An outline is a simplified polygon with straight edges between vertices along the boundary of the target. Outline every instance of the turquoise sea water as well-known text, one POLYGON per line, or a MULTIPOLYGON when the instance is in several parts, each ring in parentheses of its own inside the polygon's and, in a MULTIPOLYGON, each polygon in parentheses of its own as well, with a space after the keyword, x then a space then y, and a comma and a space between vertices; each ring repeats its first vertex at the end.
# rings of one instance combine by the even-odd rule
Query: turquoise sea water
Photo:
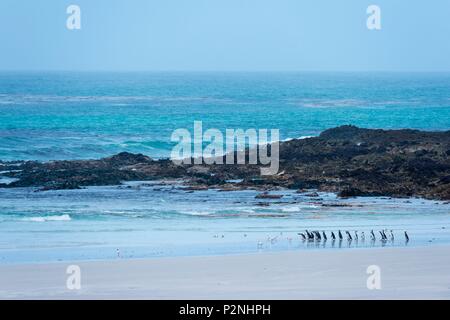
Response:
POLYGON ((316 135, 325 129, 345 124, 351 124, 371 128, 415 128, 427 130, 450 130, 450 73, 444 73, 264 73, 33 73, 0 73, 0 160, 30 159, 43 160, 85 158, 98 158, 122 151, 141 152, 154 157, 168 156, 172 146, 170 139, 172 131, 179 128, 186 128, 192 131, 194 120, 201 120, 205 128, 279 128, 282 139, 316 135))
MULTIPOLYGON (((445 73, 81 73, 0 73, 0 160, 38 160, 99 158, 124 151, 139 152, 155 157, 167 157, 173 145, 170 141, 172 131, 179 128, 193 129, 193 121, 203 120, 203 127, 221 129, 278 128, 283 139, 315 135, 328 128, 348 124, 371 128, 415 128, 425 130, 450 130, 450 74, 445 73)), ((403 231, 409 230, 411 239, 408 246, 450 244, 450 204, 414 199, 363 198, 341 200, 330 194, 321 194, 317 199, 285 190, 282 202, 262 207, 255 198, 256 191, 220 192, 212 190, 190 193, 176 186, 131 186, 127 188, 114 186, 61 191, 37 192, 33 189, 0 189, 0 263, 33 262, 86 259, 114 259, 136 257, 218 254, 280 250, 335 249, 387 246, 405 246, 403 231), (393 229, 396 236, 394 242, 382 243, 369 241, 310 244, 301 242, 297 234, 305 229, 330 231, 338 229, 363 231, 393 229)), ((0 174, 3 183, 8 180, 0 174)))

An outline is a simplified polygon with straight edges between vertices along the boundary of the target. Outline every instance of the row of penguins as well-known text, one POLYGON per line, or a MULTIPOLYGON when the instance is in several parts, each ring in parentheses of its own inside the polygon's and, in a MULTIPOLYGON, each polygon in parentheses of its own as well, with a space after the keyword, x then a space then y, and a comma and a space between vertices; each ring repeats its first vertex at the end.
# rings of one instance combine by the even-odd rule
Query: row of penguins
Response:
MULTIPOLYGON (((324 241, 328 240, 327 232, 323 231, 313 231, 305 230, 305 233, 297 233, 303 241, 324 241)), ((395 237, 393 230, 384 229, 379 231, 379 240, 383 242, 394 241, 395 237)), ((353 236, 350 231, 345 231, 345 238, 349 241, 357 240, 361 239, 363 241, 365 240, 366 236, 364 232, 359 233, 355 230, 353 236)), ((339 229, 336 235, 333 230, 329 234, 331 240, 337 240, 335 239, 344 240, 344 233, 339 229)), ((376 235, 372 229, 370 235, 371 241, 376 241, 377 239, 376 235)), ((408 231, 404 231, 404 237, 406 242, 409 242, 409 236, 407 232, 408 231)))

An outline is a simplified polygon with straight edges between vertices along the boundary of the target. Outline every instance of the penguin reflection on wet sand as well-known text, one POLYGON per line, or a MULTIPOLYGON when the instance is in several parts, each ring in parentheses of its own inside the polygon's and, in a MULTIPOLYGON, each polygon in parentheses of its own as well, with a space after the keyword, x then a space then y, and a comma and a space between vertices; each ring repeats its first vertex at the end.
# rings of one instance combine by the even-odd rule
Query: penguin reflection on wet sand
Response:
MULTIPOLYGON (((310 231, 306 229, 304 233, 297 233, 301 240, 308 243, 309 248, 310 244, 316 247, 322 246, 324 249, 329 238, 331 239, 331 247, 335 247, 335 241, 339 239, 339 248, 341 248, 344 238, 342 230, 338 230, 337 234, 333 231, 329 231, 329 236, 325 230, 317 231, 319 230, 314 230, 310 231)), ((380 241, 382 247, 384 247, 389 243, 394 243, 395 238, 394 231, 390 229, 385 229, 379 230, 380 238, 377 239, 373 229, 369 232, 372 247, 376 245, 376 240, 381 240, 380 241)), ((353 236, 351 231, 345 230, 346 240, 347 247, 355 246, 359 246, 359 240, 364 244, 366 236, 364 231, 353 230, 353 236)), ((279 240, 279 236, 272 237, 268 235, 267 241, 273 244, 279 240)), ((405 241, 407 245, 410 239, 407 231, 404 231, 405 241)), ((288 237, 287 239, 291 241, 293 239, 288 237)))
MULTIPOLYGON (((320 247, 325 248, 329 247, 334 248, 336 247, 336 242, 338 239, 338 247, 342 249, 342 244, 344 239, 343 232, 346 235, 345 240, 345 246, 349 248, 353 247, 357 247, 361 244, 365 246, 366 235, 364 231, 360 231, 356 230, 352 231, 344 230, 345 231, 338 230, 336 233, 335 231, 315 230, 310 231, 306 228, 305 232, 298 232, 299 239, 306 244, 308 248, 314 247, 318 248, 320 247), (328 239, 331 239, 331 245, 328 245, 328 239)), ((375 247, 379 245, 384 247, 390 244, 394 246, 395 235, 393 229, 385 229, 379 230, 380 238, 377 238, 372 228, 367 234, 371 241, 367 247, 375 247)), ((268 248, 286 238, 291 243, 294 238, 288 237, 282 237, 283 233, 281 231, 279 235, 273 236, 267 234, 266 240, 269 244, 268 248)), ((410 238, 407 231, 404 231, 405 245, 408 245, 410 238)), ((257 249, 263 249, 263 245, 261 241, 257 243, 257 249)), ((117 256, 120 257, 119 249, 117 249, 117 256)), ((213 238, 219 238, 219 235, 215 234, 213 238)), ((221 238, 225 238, 223 234, 221 238)))

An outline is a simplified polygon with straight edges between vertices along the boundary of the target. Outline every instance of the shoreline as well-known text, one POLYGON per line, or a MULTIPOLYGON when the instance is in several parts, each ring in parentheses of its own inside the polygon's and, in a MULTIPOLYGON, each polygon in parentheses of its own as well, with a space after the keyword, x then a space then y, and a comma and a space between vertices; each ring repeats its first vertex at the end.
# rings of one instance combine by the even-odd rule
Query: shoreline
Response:
POLYGON ((37 264, 0 265, 0 299, 184 299, 407 299, 450 299, 450 245, 441 246, 398 248, 379 248, 354 250, 277 252, 213 256, 171 257, 107 261, 61 262, 37 264), (72 264, 79 265, 81 269, 81 290, 67 290, 66 285, 67 278, 66 267, 72 264), (368 276, 367 267, 371 265, 379 265, 381 272, 381 290, 368 290, 366 284, 368 276))
POLYGON ((373 247, 366 246, 352 247, 343 246, 339 248, 325 247, 327 248, 315 247, 298 249, 278 249, 259 251, 243 251, 223 253, 174 255, 162 255, 139 257, 121 257, 80 259, 76 259, 40 261, 24 261, 0 262, 0 269, 3 267, 26 266, 32 266, 61 264, 78 263, 84 264, 87 263, 109 263, 133 261, 148 261, 168 259, 178 259, 193 258, 197 259, 204 258, 232 257, 247 256, 270 255, 294 253, 299 253, 320 252, 327 253, 334 252, 351 251, 355 250, 360 251, 402 249, 412 250, 439 247, 449 247, 449 253, 450 251, 450 243, 435 243, 431 244, 419 243, 421 244, 410 245, 412 244, 405 245, 387 246, 383 247, 379 246, 373 247))
POLYGON ((257 191, 218 192, 209 190, 191 193, 183 190, 157 186, 136 188, 140 185, 134 183, 132 188, 114 187, 94 187, 82 190, 71 190, 40 192, 36 193, 29 190, 6 189, 0 190, 0 198, 6 199, 5 214, 0 214, 0 243, 3 249, 0 255, 0 264, 43 262, 98 260, 108 259, 112 261, 117 259, 119 248, 120 259, 218 255, 245 253, 291 251, 304 251, 346 248, 403 247, 405 243, 404 231, 408 232, 411 240, 407 246, 442 244, 450 244, 449 204, 427 200, 411 199, 360 198, 340 200, 334 194, 320 193, 314 197, 292 191, 272 193, 284 195, 282 199, 264 199, 264 205, 260 206, 261 200, 255 198, 257 191), (320 231, 323 238, 313 242, 302 240, 307 230, 320 231), (343 231, 343 242, 332 240, 332 231, 337 236, 338 229, 343 231), (385 230, 389 239, 386 243, 381 241, 380 230, 385 230), (347 241, 346 229, 353 235, 353 241, 347 241), (376 241, 372 243, 371 230, 375 231, 376 241), (30 213, 22 214, 26 208, 34 208, 30 213), (396 239, 391 239, 390 229, 396 239), (323 233, 328 236, 327 242, 323 233))

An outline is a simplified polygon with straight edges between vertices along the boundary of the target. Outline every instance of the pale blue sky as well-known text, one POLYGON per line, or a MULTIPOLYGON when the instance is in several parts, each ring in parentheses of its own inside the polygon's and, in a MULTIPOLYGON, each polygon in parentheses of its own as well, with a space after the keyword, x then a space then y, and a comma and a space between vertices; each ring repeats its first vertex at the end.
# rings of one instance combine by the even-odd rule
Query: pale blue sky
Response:
POLYGON ((310 70, 333 71, 450 71, 450 0, 444 0, 269 0, 38 0, 0 0, 0 70, 126 70, 155 71, 165 70, 214 71, 287 71, 310 70), (82 9, 82 30, 70 31, 66 29, 66 6, 77 3, 82 9), (382 31, 369 31, 366 27, 366 7, 371 4, 380 5, 382 12, 382 31))

